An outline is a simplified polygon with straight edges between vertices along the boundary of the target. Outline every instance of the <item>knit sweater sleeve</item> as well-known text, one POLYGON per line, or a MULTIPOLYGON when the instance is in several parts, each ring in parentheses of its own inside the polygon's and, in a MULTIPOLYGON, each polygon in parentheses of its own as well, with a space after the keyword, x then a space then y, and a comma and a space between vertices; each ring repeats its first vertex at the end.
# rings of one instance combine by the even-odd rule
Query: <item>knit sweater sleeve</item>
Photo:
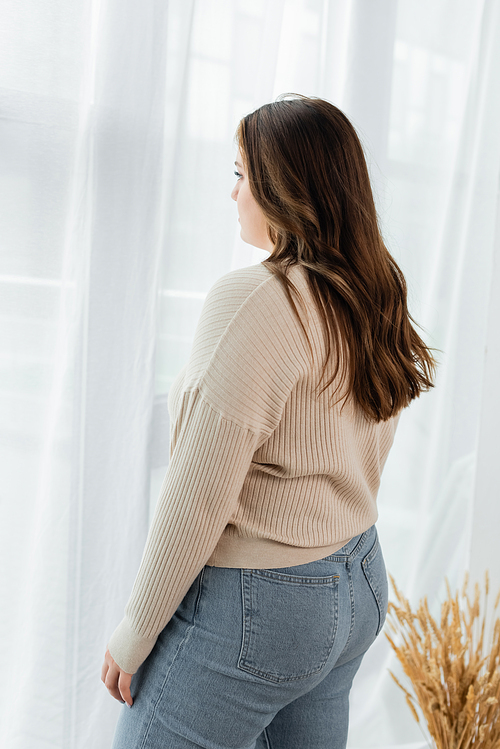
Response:
POLYGON ((226 526, 237 509, 239 496, 254 453, 270 436, 278 424, 285 404, 306 362, 306 352, 297 324, 287 312, 288 303, 275 278, 267 278, 240 302, 229 273, 211 291, 204 306, 173 419, 171 459, 163 483, 141 563, 124 616, 108 643, 111 656, 125 672, 134 673, 151 651, 159 634, 169 621, 191 585, 212 553, 226 526))

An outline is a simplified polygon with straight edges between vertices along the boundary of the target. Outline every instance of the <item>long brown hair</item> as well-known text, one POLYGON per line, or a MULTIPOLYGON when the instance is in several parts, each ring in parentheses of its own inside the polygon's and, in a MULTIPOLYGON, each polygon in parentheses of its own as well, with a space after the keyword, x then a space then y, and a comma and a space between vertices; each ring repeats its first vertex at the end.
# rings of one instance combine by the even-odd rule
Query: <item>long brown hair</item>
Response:
MULTIPOLYGON (((310 287, 323 323, 327 346, 321 380, 325 374, 332 351, 345 352, 341 383, 347 378, 347 395, 351 393, 369 418, 377 422, 391 418, 432 385, 436 361, 409 321, 415 322, 407 310, 407 288, 403 274, 385 246, 380 231, 363 149, 354 128, 342 111, 325 100, 293 94, 287 94, 245 116, 238 125, 237 138, 245 164, 251 192, 265 215, 274 249, 264 263, 280 280, 307 336, 307 332, 292 297, 292 292, 301 304, 300 294, 286 274, 290 266, 300 264, 306 269, 310 287)), ((334 373, 322 388, 322 393, 338 375, 341 357, 337 355, 334 373)))

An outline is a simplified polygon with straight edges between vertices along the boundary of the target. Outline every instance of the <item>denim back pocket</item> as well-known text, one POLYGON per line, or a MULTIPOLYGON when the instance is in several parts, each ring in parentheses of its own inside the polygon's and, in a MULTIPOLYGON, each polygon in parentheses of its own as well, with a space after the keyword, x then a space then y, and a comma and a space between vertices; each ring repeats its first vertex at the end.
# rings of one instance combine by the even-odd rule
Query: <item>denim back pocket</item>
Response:
POLYGON ((376 602, 379 615, 376 635, 379 634, 384 624, 388 607, 388 586, 386 569, 379 541, 377 536, 374 544, 371 550, 362 560, 362 568, 366 579, 376 602))
POLYGON ((243 609, 243 636, 238 668, 272 682, 281 682, 303 679, 320 672, 328 658, 334 643, 338 618, 338 575, 323 577, 303 577, 262 569, 241 569, 243 609))

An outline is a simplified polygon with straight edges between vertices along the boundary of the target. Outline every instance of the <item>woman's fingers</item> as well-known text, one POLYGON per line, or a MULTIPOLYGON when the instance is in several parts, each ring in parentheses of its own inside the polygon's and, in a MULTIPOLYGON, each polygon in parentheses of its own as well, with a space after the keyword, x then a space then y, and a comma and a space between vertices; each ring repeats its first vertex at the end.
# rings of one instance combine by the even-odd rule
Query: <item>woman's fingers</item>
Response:
POLYGON ((131 707, 132 701, 130 690, 132 675, 127 673, 119 668, 107 649, 104 662, 101 672, 101 679, 112 696, 120 702, 125 702, 131 707))
POLYGON ((113 665, 109 666, 104 680, 104 683, 110 694, 116 699, 121 702, 123 702, 118 686, 118 681, 120 673, 119 667, 113 662, 113 665))
POLYGON ((132 698, 131 697, 130 688, 132 676, 120 669, 118 684, 119 692, 123 700, 130 706, 133 704, 132 698))

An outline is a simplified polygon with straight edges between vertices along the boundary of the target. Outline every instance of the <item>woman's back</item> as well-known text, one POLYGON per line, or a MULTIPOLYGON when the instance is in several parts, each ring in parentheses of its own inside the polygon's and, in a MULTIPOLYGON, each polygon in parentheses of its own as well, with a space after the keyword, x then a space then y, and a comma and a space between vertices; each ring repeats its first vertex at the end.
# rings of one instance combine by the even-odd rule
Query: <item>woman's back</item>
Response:
MULTIPOLYGON (((325 356, 323 329, 304 270, 297 266, 290 268, 290 277, 304 300, 308 318, 306 324, 313 351, 311 356, 305 336, 279 280, 262 263, 226 275, 215 284, 207 298, 195 339, 189 363, 173 384, 169 400, 172 423, 171 453, 175 451, 177 437, 181 432, 181 414, 187 398, 200 397, 218 414, 257 436, 256 448, 235 507, 233 515, 208 563, 239 567, 261 567, 300 563, 317 559, 341 547, 347 540, 370 527, 377 520, 376 499, 382 469, 393 439, 398 417, 377 423, 368 419, 352 397, 331 406, 332 393, 338 385, 338 378, 320 395, 317 391, 325 356)), ((226 450, 233 450, 237 445, 226 444, 226 450)))

